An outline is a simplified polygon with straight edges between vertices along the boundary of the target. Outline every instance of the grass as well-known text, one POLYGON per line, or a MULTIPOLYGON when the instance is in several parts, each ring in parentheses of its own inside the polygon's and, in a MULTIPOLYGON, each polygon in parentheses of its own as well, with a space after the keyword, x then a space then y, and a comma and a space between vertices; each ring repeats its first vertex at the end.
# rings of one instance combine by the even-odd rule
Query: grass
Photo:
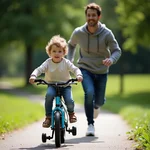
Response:
POLYGON ((0 131, 0 135, 7 132, 23 127, 42 118, 44 113, 43 106, 38 103, 32 102, 24 98, 22 98, 15 96, 14 95, 3 92, 3 94, 1 91, 0 96, 0 131))
POLYGON ((0 79, 0 83, 2 83, 6 84, 8 83, 6 82, 11 83, 12 86, 16 88, 18 87, 18 88, 22 87, 25 83, 25 80, 21 77, 13 77, 9 78, 5 77, 1 77, 0 79))
MULTIPOLYGON (((120 90, 120 79, 118 75, 109 75, 108 80, 106 92, 106 96, 107 100, 105 105, 101 108, 106 109, 115 113, 117 113, 121 115, 129 124, 131 126, 132 130, 128 132, 129 138, 134 140, 137 141, 135 147, 140 150, 140 149, 144 150, 149 150, 150 148, 150 109, 149 111, 150 105, 150 75, 125 75, 123 79, 124 87, 124 91, 121 95, 120 90)), ((82 88, 81 83, 78 83, 78 85, 73 85, 73 93, 74 99, 76 103, 83 104, 84 102, 84 94, 82 88)), ((25 90, 36 93, 41 94, 44 96, 46 87, 44 86, 38 86, 34 85, 36 86, 31 86, 26 88, 25 90)), ((15 84, 15 86, 19 87, 21 82, 23 83, 24 82, 20 79, 19 78, 20 82, 18 83, 15 82, 15 79, 11 79, 15 84)), ((1 113, 1 107, 0 109, 0 115, 1 113)))
POLYGON ((123 94, 119 94, 119 81, 117 76, 110 76, 108 81, 108 85, 106 94, 107 98, 107 102, 102 109, 106 109, 111 111, 115 113, 119 113, 128 123, 131 126, 132 130, 128 132, 128 135, 129 139, 132 139, 136 141, 135 149, 140 150, 149 150, 150 148, 150 99, 149 101, 150 93, 150 75, 126 75, 124 78, 124 90, 123 94))

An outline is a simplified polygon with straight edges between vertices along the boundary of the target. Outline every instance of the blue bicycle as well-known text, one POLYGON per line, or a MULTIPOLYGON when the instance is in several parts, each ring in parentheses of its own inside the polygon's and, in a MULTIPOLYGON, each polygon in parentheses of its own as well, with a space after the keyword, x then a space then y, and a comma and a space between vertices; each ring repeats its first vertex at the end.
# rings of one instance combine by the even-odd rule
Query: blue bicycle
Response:
POLYGON ((52 136, 47 136, 44 132, 42 135, 42 142, 45 143, 48 138, 49 140, 53 138, 55 132, 55 143, 56 147, 60 147, 62 142, 63 144, 65 141, 65 131, 69 132, 69 133, 71 132, 74 137, 77 133, 77 131, 76 127, 73 126, 72 129, 68 128, 68 123, 69 119, 68 113, 66 109, 64 101, 60 93, 60 87, 69 86, 72 84, 77 84, 77 79, 71 79, 64 83, 60 82, 54 83, 47 83, 45 80, 41 79, 36 79, 35 81, 37 84, 38 86, 39 84, 50 85, 56 87, 56 94, 57 92, 55 99, 55 106, 52 111, 51 120, 51 124, 52 136))

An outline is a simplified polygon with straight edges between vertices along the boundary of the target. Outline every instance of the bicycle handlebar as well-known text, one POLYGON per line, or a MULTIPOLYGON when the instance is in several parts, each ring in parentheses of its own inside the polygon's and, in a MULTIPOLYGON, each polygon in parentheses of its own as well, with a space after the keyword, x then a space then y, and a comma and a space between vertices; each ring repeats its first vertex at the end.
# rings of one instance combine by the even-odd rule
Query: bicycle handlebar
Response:
POLYGON ((64 86, 67 85, 65 86, 72 84, 76 81, 79 81, 76 79, 69 79, 68 81, 64 82, 63 82, 49 83, 42 79, 35 79, 34 83, 35 82, 38 84, 36 85, 43 84, 55 86, 64 86))

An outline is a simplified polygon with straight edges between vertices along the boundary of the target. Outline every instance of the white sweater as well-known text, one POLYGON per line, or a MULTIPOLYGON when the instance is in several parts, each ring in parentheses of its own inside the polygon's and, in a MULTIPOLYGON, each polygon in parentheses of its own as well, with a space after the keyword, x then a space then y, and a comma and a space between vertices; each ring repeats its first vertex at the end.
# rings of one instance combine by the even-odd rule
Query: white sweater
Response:
POLYGON ((48 82, 65 82, 70 79, 71 79, 70 71, 71 72, 75 75, 76 78, 78 75, 82 75, 82 74, 79 68, 77 67, 67 59, 63 58, 61 62, 59 63, 54 63, 51 58, 49 58, 45 61, 37 68, 32 72, 31 76, 34 75, 37 77, 41 75, 43 73, 45 73, 45 80, 48 82))

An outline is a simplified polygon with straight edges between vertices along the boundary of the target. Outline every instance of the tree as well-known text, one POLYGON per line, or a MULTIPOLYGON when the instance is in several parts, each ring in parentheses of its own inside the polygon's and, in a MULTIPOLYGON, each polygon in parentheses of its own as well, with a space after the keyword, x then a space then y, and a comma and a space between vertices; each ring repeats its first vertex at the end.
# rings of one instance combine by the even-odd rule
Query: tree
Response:
POLYGON ((150 8, 150 0, 139 1, 135 0, 117 0, 118 4, 116 8, 117 13, 119 14, 119 20, 122 28, 123 34, 126 39, 123 45, 123 48, 127 50, 132 50, 130 51, 136 52, 137 46, 143 46, 149 48, 150 48, 150 41, 149 43, 150 37, 150 30, 149 26, 150 14, 149 12, 150 8))
POLYGON ((28 85, 28 79, 32 70, 32 59, 33 51, 37 48, 45 48, 45 46, 50 37, 54 35, 54 34, 58 34, 63 35, 66 39, 70 33, 73 29, 73 27, 80 23, 81 16, 80 9, 81 11, 81 6, 83 6, 84 0, 72 1, 63 0, 59 1, 51 0, 31 0, 33 1, 27 0, 23 1, 17 0, 2 0, 4 1, 0 1, 0 10, 1 8, 0 15, 0 42, 1 46, 5 46, 12 42, 17 41, 16 43, 20 43, 24 45, 25 49, 26 59, 25 65, 26 63, 26 76, 25 74, 26 80, 26 85, 28 85), (77 13, 74 13, 76 9, 77 13))

